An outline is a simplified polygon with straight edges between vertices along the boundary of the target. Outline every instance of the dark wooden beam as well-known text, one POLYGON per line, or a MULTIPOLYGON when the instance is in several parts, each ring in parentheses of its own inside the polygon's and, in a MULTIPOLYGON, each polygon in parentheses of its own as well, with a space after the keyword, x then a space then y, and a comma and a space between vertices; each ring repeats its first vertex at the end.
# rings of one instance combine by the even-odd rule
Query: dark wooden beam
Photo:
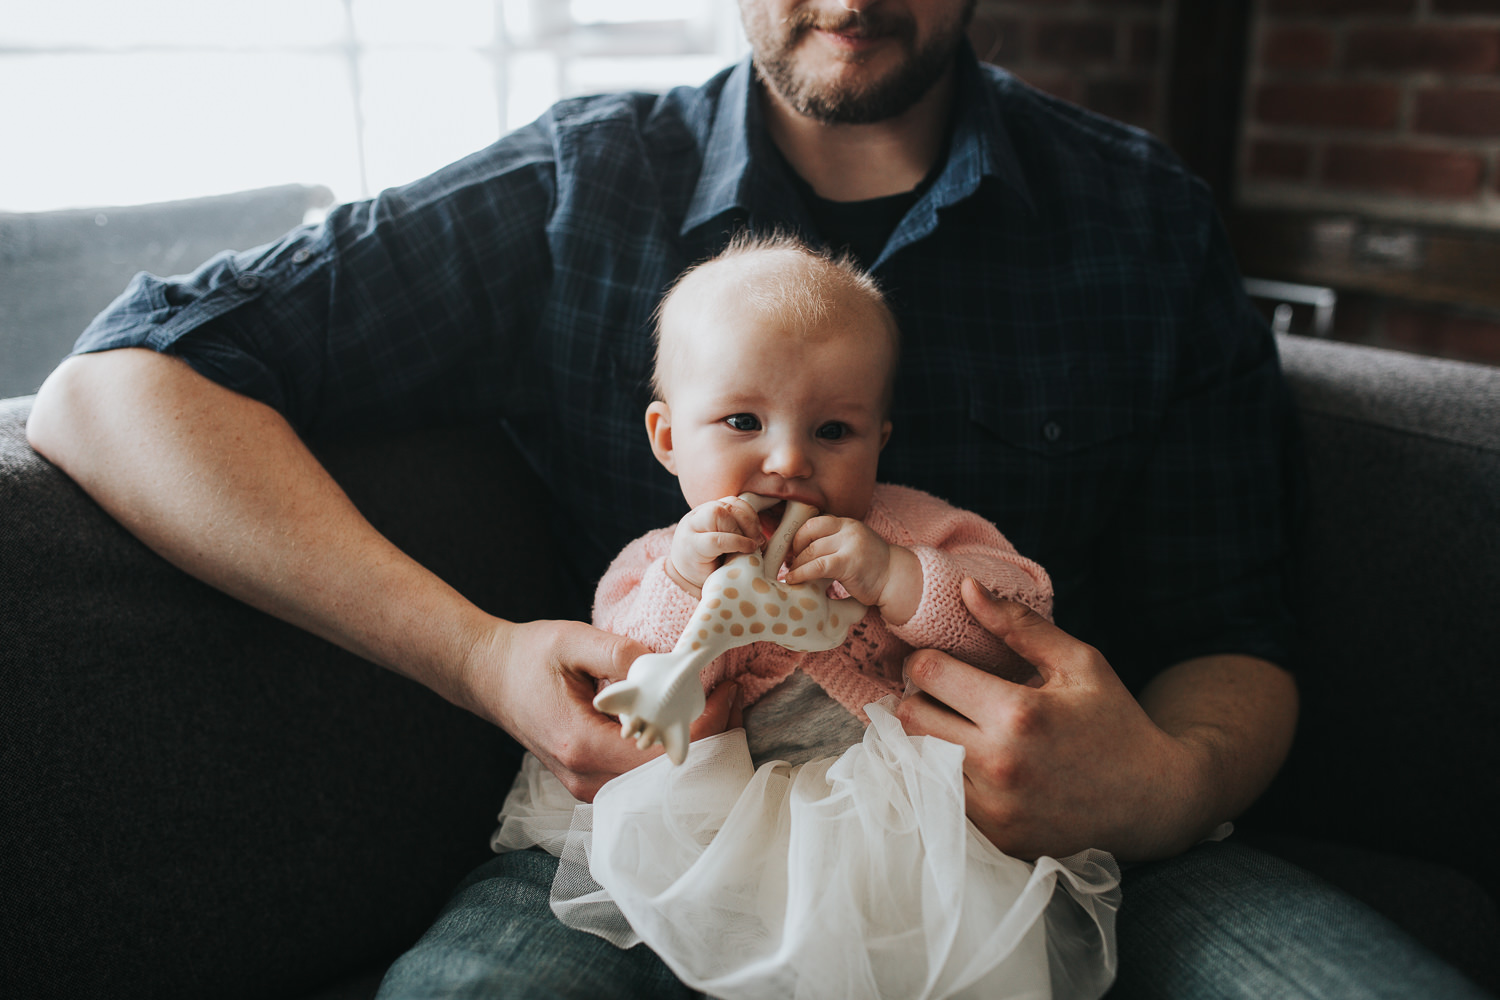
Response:
POLYGON ((1227 215, 1234 198, 1237 154, 1248 45, 1250 0, 1221 0, 1217 2, 1185 0, 1177 4, 1167 88, 1166 139, 1189 167, 1212 187, 1221 213, 1227 215))
POLYGON ((1408 301, 1466 307, 1500 312, 1500 232, 1374 220, 1355 215, 1326 212, 1266 210, 1242 210, 1234 214, 1230 230, 1242 271, 1248 275, 1331 287, 1339 291, 1359 291, 1408 301))

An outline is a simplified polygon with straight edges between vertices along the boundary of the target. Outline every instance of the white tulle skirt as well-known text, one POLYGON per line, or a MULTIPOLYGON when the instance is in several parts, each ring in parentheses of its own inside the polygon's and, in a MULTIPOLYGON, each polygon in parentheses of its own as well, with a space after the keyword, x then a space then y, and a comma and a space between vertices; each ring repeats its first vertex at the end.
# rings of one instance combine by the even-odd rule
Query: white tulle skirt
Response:
POLYGON ((1095 998, 1108 989, 1116 966, 1114 916, 1119 904, 1119 871, 1112 857, 1100 850, 1030 863, 1006 856, 965 819, 960 747, 931 737, 908 737, 886 705, 876 704, 863 740, 838 756, 793 767, 776 761, 754 768, 741 729, 694 743, 682 767, 659 758, 604 785, 592 806, 579 803, 533 757, 528 759, 505 804, 493 843, 496 851, 540 846, 561 857, 551 905, 564 924, 600 935, 623 948, 645 941, 685 983, 714 997, 825 1000, 832 998, 1095 998))

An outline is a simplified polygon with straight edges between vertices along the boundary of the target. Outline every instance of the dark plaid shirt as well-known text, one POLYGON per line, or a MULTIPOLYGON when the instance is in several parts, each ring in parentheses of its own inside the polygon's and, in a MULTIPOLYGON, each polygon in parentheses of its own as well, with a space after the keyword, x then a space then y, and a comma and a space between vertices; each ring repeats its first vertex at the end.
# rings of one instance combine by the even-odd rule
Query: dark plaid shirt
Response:
MULTIPOLYGON (((1039 94, 963 53, 951 145, 941 171, 897 225, 872 267, 890 296, 905 338, 882 480, 919 487, 985 516, 1054 575, 1058 623, 1102 649, 1129 679, 1196 654, 1243 651, 1286 663, 1289 626, 1281 577, 1289 490, 1283 448, 1289 417, 1272 337, 1248 305, 1206 189, 1152 138, 1039 94)), ((793 228, 820 240, 804 199, 765 134, 748 61, 698 87, 563 101, 536 122, 426 179, 335 211, 269 247, 215 258, 189 277, 165 281, 142 274, 79 341, 79 351, 139 344, 181 355, 204 374, 277 407, 307 436, 470 421, 504 425, 549 486, 573 569, 590 580, 629 539, 678 519, 686 508, 674 480, 654 462, 642 424, 651 362, 650 317, 663 289, 683 267, 718 250, 737 226, 793 228)))

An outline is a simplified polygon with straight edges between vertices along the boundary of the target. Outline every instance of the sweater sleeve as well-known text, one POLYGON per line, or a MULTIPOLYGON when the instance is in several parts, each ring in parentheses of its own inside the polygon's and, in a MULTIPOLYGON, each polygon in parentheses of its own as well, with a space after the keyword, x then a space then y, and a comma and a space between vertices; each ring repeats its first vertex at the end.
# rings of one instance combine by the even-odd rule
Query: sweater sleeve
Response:
POLYGON ((655 652, 668 652, 675 646, 697 605, 697 600, 672 581, 665 571, 665 561, 670 549, 674 527, 651 532, 631 543, 620 553, 603 576, 596 590, 593 613, 593 625, 606 631, 636 639, 655 652))
POLYGON ((1052 608, 1052 589, 1049 576, 1038 563, 1019 554, 994 525, 978 515, 954 507, 926 493, 905 487, 883 486, 878 489, 868 522, 885 540, 908 547, 919 559, 923 577, 922 598, 915 612, 905 624, 888 626, 893 634, 915 648, 938 648, 977 666, 990 667, 1014 660, 1005 644, 982 627, 964 605, 961 594, 962 579, 971 577, 1000 597, 1017 600, 1050 619, 1052 608))

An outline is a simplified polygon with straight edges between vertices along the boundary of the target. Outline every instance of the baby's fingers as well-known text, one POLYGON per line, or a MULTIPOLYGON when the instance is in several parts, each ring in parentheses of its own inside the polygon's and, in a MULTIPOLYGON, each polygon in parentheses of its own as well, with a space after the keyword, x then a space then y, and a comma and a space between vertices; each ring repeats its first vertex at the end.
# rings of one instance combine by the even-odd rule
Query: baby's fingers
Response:
MULTIPOLYGON (((704 503, 693 509, 683 518, 682 526, 699 535, 710 535, 716 533, 732 533, 740 535, 759 543, 758 517, 749 505, 735 497, 727 497, 704 503)), ((737 547, 717 551, 743 551, 737 547)))
POLYGON ((726 531, 701 533, 694 536, 693 543, 695 552, 707 560, 712 560, 726 554, 752 553, 758 550, 759 546, 757 542, 740 534, 726 531))
POLYGON ((820 579, 838 579, 840 574, 846 567, 846 561, 841 558, 842 548, 836 544, 836 536, 814 539, 799 552, 791 562, 785 579, 788 584, 795 584, 820 579))
POLYGON ((836 536, 844 528, 846 519, 828 515, 820 515, 809 520, 794 534, 790 547, 793 557, 791 565, 795 566, 804 556, 808 549, 821 540, 836 536))
MULTIPOLYGON (((749 503, 737 496, 731 496, 718 501, 721 511, 728 514, 738 532, 754 542, 753 548, 739 551, 752 551, 760 545, 762 536, 759 515, 749 503)), ((728 525, 722 526, 727 529, 728 525)))

